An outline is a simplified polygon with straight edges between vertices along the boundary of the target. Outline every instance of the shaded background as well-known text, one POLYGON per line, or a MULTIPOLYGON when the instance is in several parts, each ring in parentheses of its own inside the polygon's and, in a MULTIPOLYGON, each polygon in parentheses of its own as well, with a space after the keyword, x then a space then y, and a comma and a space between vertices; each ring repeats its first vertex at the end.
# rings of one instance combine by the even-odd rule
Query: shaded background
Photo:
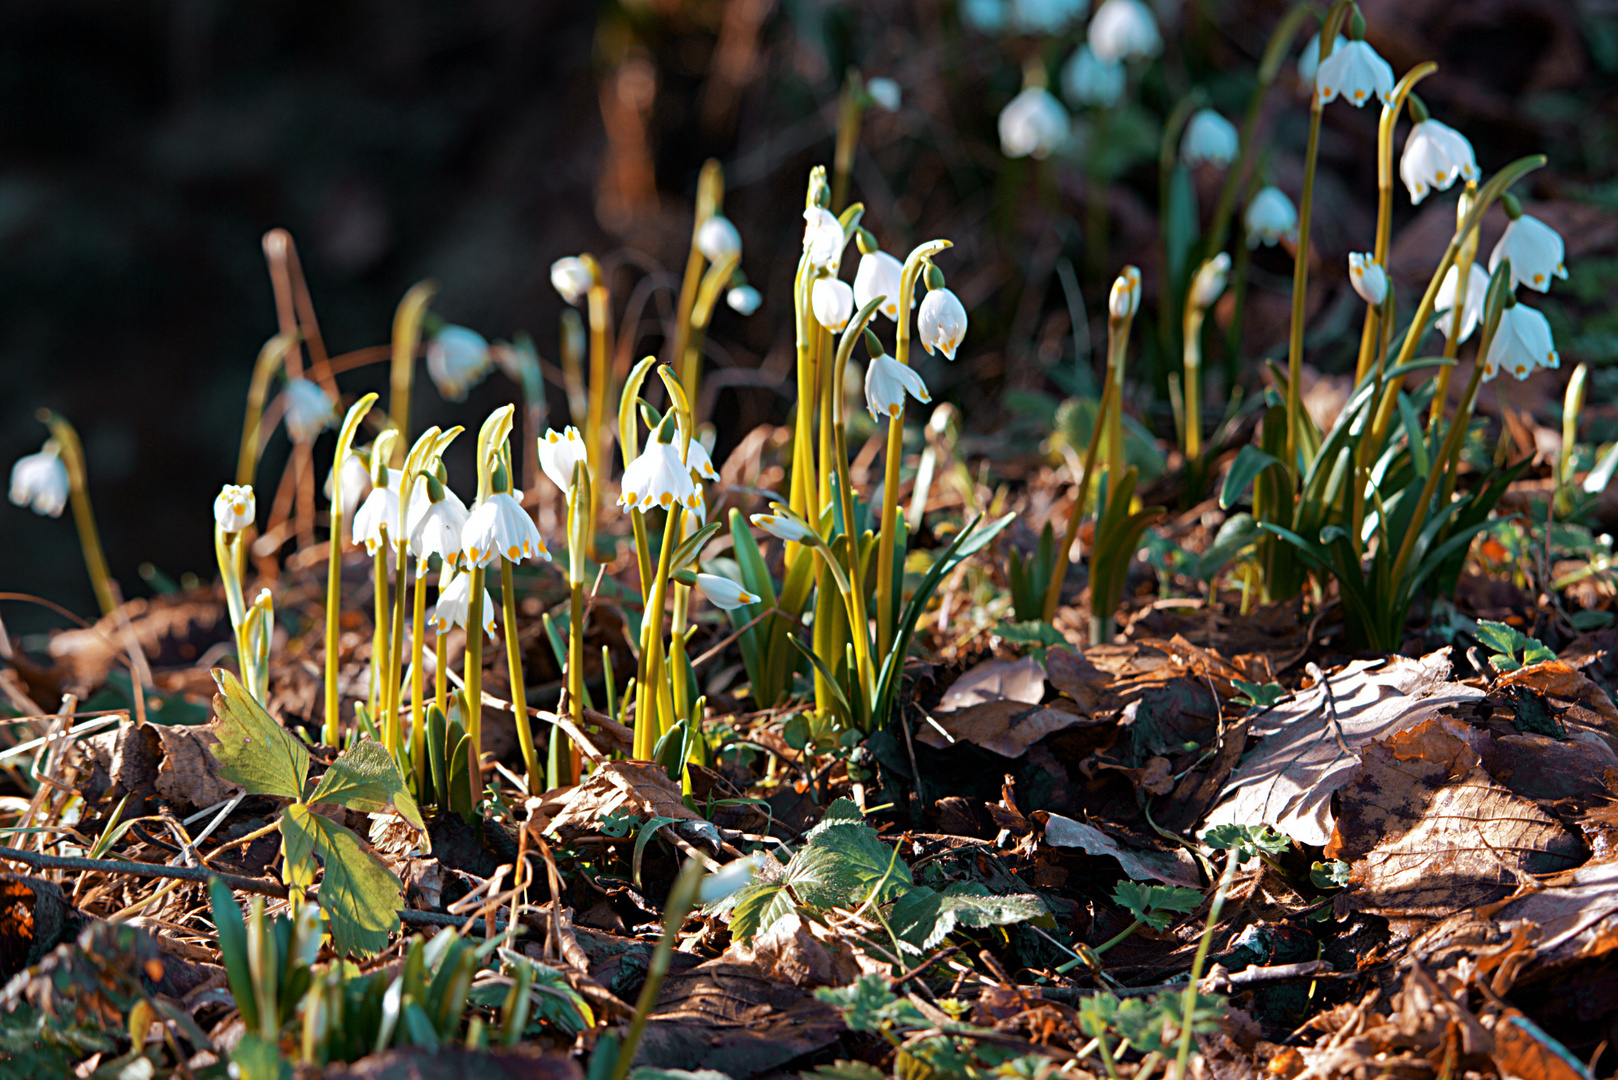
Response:
MULTIPOLYGON (((1088 182, 1082 138, 1065 158, 1036 164, 1000 156, 994 118, 1021 86, 1024 62, 1042 61, 1052 77, 1083 37, 1083 19, 1054 34, 982 33, 938 0, 648 0, 602 4, 505 0, 271 3, 260 0, 12 0, 0 15, 0 451, 5 466, 44 440, 35 407, 57 408, 80 427, 110 568, 128 596, 147 592, 136 566, 212 576, 210 500, 232 473, 252 358, 277 325, 259 238, 276 225, 295 236, 331 353, 385 342, 395 304, 414 281, 437 280, 433 312, 499 339, 527 330, 553 360, 561 302, 548 283, 552 259, 590 249, 614 266, 617 310, 641 273, 683 265, 695 179, 704 158, 725 162, 747 271, 766 305, 748 321, 722 309, 715 319, 711 363, 739 369, 714 402, 721 456, 750 425, 786 415, 792 286, 806 169, 830 159, 836 94, 847 66, 898 80, 905 94, 900 111, 868 113, 851 194, 889 251, 938 235, 957 244, 940 262, 973 318, 959 362, 921 364, 935 396, 969 402, 967 425, 1002 455, 1038 449, 1027 421, 1074 386, 1068 374, 1094 362, 1072 317, 1125 260, 1143 266, 1150 311, 1156 274, 1156 126, 1191 84, 1239 121, 1258 54, 1285 5, 1265 0, 1158 2, 1168 48, 1162 61, 1134 69, 1125 138, 1111 150, 1109 249, 1088 251, 1081 226, 1088 182), (1079 284, 1080 308, 1059 281, 1067 268, 1079 284)), ((1431 111, 1472 138, 1485 174, 1523 153, 1546 151, 1553 165, 1519 188, 1569 232, 1571 281, 1545 302, 1568 371, 1581 358, 1596 366, 1591 422, 1610 419, 1618 336, 1614 162, 1618 157, 1618 4, 1611 0, 1370 0, 1369 38, 1400 72, 1429 57, 1443 69, 1421 87, 1431 111)), ((1373 111, 1331 106, 1322 143, 1310 303, 1316 328, 1355 310, 1342 273, 1346 251, 1368 247, 1375 202, 1373 111)), ((71 524, 0 503, 0 589, 38 593, 88 616, 95 611, 71 524)), ((1283 338, 1289 257, 1260 251, 1240 359, 1253 378, 1283 338)), ((1273 180, 1296 198, 1307 115, 1288 65, 1263 114, 1273 180)), ((1453 223, 1454 191, 1412 209, 1400 190, 1395 228, 1428 215, 1394 263, 1395 279, 1418 291, 1453 223)), ((496 374, 462 407, 441 403, 420 374, 414 423, 475 423, 516 389, 496 374)), ((656 351, 672 276, 647 305, 636 352, 656 351)), ((262 510, 287 455, 285 436, 276 435, 259 474, 262 510)), ((13 631, 60 623, 37 609, 6 605, 13 631)), ((345 396, 383 387, 381 367, 343 376, 345 396)), ((1547 377, 1522 402, 1552 416, 1559 384, 1547 377)), ((1168 412, 1146 389, 1135 410, 1165 432, 1168 412)), ((1205 220, 1219 177, 1197 176, 1205 220)), ((1310 359, 1328 372, 1346 361, 1329 347, 1310 359)), ((560 388, 550 387, 553 422, 563 421, 560 388)), ((316 448, 323 477, 332 439, 316 448)))

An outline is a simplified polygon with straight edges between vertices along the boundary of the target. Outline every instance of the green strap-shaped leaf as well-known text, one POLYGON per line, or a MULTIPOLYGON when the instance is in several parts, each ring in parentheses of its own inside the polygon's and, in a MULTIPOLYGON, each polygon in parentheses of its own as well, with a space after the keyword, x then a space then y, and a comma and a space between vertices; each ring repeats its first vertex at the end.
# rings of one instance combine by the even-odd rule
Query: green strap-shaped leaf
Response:
POLYGON ((1232 464, 1220 495, 1220 508, 1228 509, 1237 502, 1254 479, 1267 468, 1276 468, 1284 470, 1285 466, 1281 460, 1251 444, 1242 447, 1232 464))
POLYGON ((222 669, 214 669, 212 673, 220 691, 213 701, 217 720, 212 729, 220 744, 211 750, 221 763, 220 775, 251 793, 300 800, 308 773, 309 753, 297 739, 283 728, 252 698, 234 675, 222 669))
POLYGON ((416 828, 425 830, 417 807, 396 764, 382 744, 368 739, 362 739, 351 746, 323 775, 307 801, 333 803, 366 813, 382 813, 395 809, 416 828))
POLYGON ((295 860, 305 862, 312 853, 325 865, 318 899, 329 921, 334 947, 340 955, 374 956, 388 944, 389 936, 401 927, 398 912, 402 906, 401 883, 376 854, 367 848, 353 831, 311 811, 308 807, 295 804, 288 807, 279 822, 289 868, 295 860))

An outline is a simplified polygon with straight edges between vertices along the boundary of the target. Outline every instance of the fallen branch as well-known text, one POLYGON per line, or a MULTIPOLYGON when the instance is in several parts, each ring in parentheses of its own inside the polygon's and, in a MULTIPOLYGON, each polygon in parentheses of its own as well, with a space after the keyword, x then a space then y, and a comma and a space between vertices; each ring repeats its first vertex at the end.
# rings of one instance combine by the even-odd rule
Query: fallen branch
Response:
POLYGON ((202 867, 180 867, 124 861, 55 856, 8 847, 0 846, 0 859, 24 863, 36 869, 51 869, 176 879, 201 883, 217 878, 231 889, 285 899, 289 895, 286 887, 277 881, 221 873, 202 867))

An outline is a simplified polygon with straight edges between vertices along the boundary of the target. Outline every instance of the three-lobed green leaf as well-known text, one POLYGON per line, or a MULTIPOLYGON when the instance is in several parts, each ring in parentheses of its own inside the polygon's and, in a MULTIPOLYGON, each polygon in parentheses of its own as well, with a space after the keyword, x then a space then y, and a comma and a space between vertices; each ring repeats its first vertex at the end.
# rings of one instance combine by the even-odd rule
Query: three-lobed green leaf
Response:
POLYGON ((419 830, 426 830, 417 807, 394 760, 383 745, 373 740, 365 739, 353 744, 323 775, 306 801, 310 803, 333 803, 366 813, 383 813, 394 809, 419 830))
POLYGON ((251 793, 300 800, 307 778, 310 756, 306 748, 266 712, 233 674, 223 669, 214 669, 212 673, 220 692, 213 700, 217 719, 212 731, 220 742, 212 751, 221 764, 220 775, 251 793))
POLYGON ((310 856, 318 856, 325 869, 318 896, 328 919, 334 947, 339 954, 369 956, 381 951, 401 925, 399 917, 401 886, 398 878, 351 830, 311 811, 307 806, 297 804, 287 807, 280 821, 289 878, 296 872, 293 867, 308 868, 310 856))

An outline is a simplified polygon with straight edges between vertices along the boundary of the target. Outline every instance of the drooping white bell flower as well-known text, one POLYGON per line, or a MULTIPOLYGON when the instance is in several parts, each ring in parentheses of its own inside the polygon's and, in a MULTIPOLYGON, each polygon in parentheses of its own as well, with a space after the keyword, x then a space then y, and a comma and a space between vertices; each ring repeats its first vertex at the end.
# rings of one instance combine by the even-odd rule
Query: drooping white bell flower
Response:
POLYGON ((468 390, 482 380, 491 366, 491 352, 487 341, 481 334, 463 326, 445 325, 429 342, 426 352, 426 368, 442 398, 455 402, 464 401, 468 390))
POLYGON ((1191 286, 1190 293, 1193 304, 1200 310, 1205 310, 1212 306, 1226 288, 1231 261, 1229 254, 1225 252, 1220 252, 1212 258, 1204 261, 1197 271, 1191 286))
POLYGON ((1266 186, 1257 193, 1247 207, 1244 217, 1247 246, 1254 249, 1261 243, 1267 246, 1274 246, 1284 238, 1295 242, 1297 237, 1298 215, 1292 201, 1275 186, 1266 186))
POLYGON ((853 285, 853 300, 856 308, 862 309, 870 302, 878 297, 884 298, 878 311, 893 321, 897 321, 899 310, 899 298, 903 265, 899 259, 885 252, 878 250, 862 256, 857 268, 853 285))
POLYGON ((796 518, 779 513, 759 513, 751 515, 750 522, 772 536, 787 542, 802 543, 812 535, 806 525, 796 518))
POLYGON ((1115 60, 1104 60, 1097 56, 1089 45, 1081 45, 1064 65, 1061 74, 1061 86, 1065 97, 1072 105, 1108 108, 1116 105, 1122 98, 1126 83, 1126 72, 1122 64, 1115 60))
POLYGON ((725 577, 698 572, 695 576, 695 586, 709 602, 722 610, 728 611, 759 601, 759 597, 746 591, 738 584, 725 577))
POLYGON ((397 489, 403 474, 390 469, 390 486, 373 488, 353 516, 352 535, 356 543, 364 543, 368 554, 375 555, 384 543, 382 530, 386 529, 386 542, 390 549, 402 539, 409 539, 400 536, 400 501, 397 489))
MULTIPOLYGON (((470 574, 464 571, 456 573, 441 589, 431 619, 435 632, 442 634, 452 626, 466 627, 470 598, 470 574)), ((492 636, 497 628, 496 614, 497 606, 485 588, 482 605, 482 616, 485 632, 492 636)))
POLYGON ((532 558, 552 559, 544 540, 534 521, 510 492, 496 492, 472 509, 461 532, 461 549, 472 566, 488 566, 503 557, 513 563, 532 558))
POLYGON ((946 358, 953 360, 967 330, 968 324, 966 311, 957 296, 947 288, 936 288, 928 291, 920 306, 917 318, 918 336, 929 355, 936 349, 942 352, 946 358))
POLYGON ((891 78, 877 77, 868 81, 865 87, 873 102, 878 106, 888 112, 896 112, 900 107, 903 94, 898 83, 891 78))
POLYGON ((1395 81, 1391 65, 1363 40, 1351 40, 1335 47, 1332 52, 1319 66, 1316 75, 1316 93, 1321 104, 1326 104, 1339 97, 1359 108, 1374 99, 1385 104, 1389 102, 1395 81))
POLYGON ((1488 267, 1492 275, 1502 259, 1510 258, 1512 285, 1522 284, 1541 292, 1548 292, 1551 277, 1566 279, 1569 275, 1564 264, 1565 250, 1563 239, 1556 231, 1531 215, 1521 214, 1510 221, 1490 256, 1488 267))
POLYGON ((1011 158, 1030 156, 1043 160, 1068 140, 1071 128, 1070 118, 1060 103, 1044 87, 1025 88, 1004 107, 997 121, 1002 153, 1011 158))
POLYGON ((48 443, 46 448, 37 453, 22 457, 14 464, 10 479, 9 500, 20 507, 26 505, 42 516, 59 517, 66 505, 70 492, 70 479, 66 468, 52 444, 48 443))
POLYGON ((425 480, 418 486, 407 507, 407 521, 410 549, 419 561, 437 555, 446 567, 454 568, 462 564, 464 557, 461 547, 462 537, 470 512, 456 494, 446 487, 440 487, 443 499, 432 503, 425 480))
POLYGON ((698 439, 692 438, 687 449, 685 461, 688 469, 704 479, 712 481, 718 481, 722 478, 715 468, 708 450, 698 439))
POLYGON ((576 256, 568 256, 556 260, 551 267, 551 281, 553 286, 567 303, 576 305, 586 296, 594 281, 592 272, 583 259, 576 256))
POLYGON ((1499 323, 1484 360, 1484 378, 1489 379, 1502 372, 1509 372, 1522 381, 1537 367, 1559 368, 1559 360, 1548 321, 1543 314, 1520 303, 1510 303, 1501 314, 1499 323))
POLYGON ((726 302, 731 309, 744 316, 748 316, 754 313, 759 307, 761 303, 761 297, 758 291, 750 285, 741 285, 730 288, 726 294, 726 302))
MULTIPOLYGON (((1490 277, 1474 262, 1470 268, 1467 288, 1459 318, 1461 330, 1456 343, 1465 343, 1480 323, 1490 277)), ((1452 336, 1457 316, 1453 314, 1456 304, 1457 283, 1459 279, 1458 267, 1452 264, 1442 281, 1435 297, 1434 310, 1439 316, 1436 321, 1437 328, 1447 338, 1452 336)))
MULTIPOLYGON (((1313 90, 1320 63, 1321 33, 1317 30, 1306 44, 1297 62, 1297 73, 1300 81, 1313 90)), ((1333 54, 1348 44, 1348 39, 1340 33, 1334 38, 1333 54)))
POLYGON ((712 903, 726 898, 752 882, 765 857, 761 851, 736 860, 705 876, 700 882, 698 899, 702 903, 712 903))
POLYGON ((1011 0, 1010 15, 1013 27, 1019 32, 1025 34, 1054 34, 1059 33, 1084 16, 1089 10, 1089 0, 1011 0))
POLYGON ((1182 138, 1180 150, 1182 162, 1190 168, 1205 162, 1222 169, 1227 168, 1236 157, 1239 147, 1239 133, 1232 123, 1213 109, 1201 109, 1192 116, 1182 138))
POLYGON ((855 301, 853 290, 848 284, 834 277, 821 277, 814 280, 811 292, 811 307, 816 320, 826 329, 835 333, 842 331, 847 325, 853 314, 855 301))
POLYGON ((825 268, 835 275, 840 267, 841 258, 847 238, 837 217, 821 207, 810 207, 804 211, 806 226, 804 238, 804 250, 808 253, 810 264, 816 268, 825 268))
POLYGON ((256 500, 252 486, 225 484, 215 500, 213 510, 216 523, 223 532, 228 534, 241 532, 253 524, 256 517, 256 500))
POLYGON ((924 403, 930 402, 930 396, 921 375, 912 368, 884 354, 872 358, 865 375, 865 392, 867 407, 873 419, 896 418, 903 415, 906 393, 924 403))
POLYGON ((288 433, 295 442, 303 443, 313 441, 327 427, 336 422, 335 406, 322 387, 308 379, 296 378, 289 381, 283 393, 285 422, 288 433))
POLYGON ((1419 204, 1431 189, 1446 190, 1458 179, 1477 180, 1480 175, 1471 144, 1463 135, 1439 121, 1430 118, 1414 125, 1407 138, 1399 169, 1401 178, 1406 185, 1413 204, 1419 204))
POLYGON ((549 428, 537 441, 539 463, 546 476, 564 493, 568 493, 573 485, 576 465, 588 461, 588 447, 575 426, 568 426, 561 433, 549 428))
POLYGON ((1108 303, 1110 316, 1117 319, 1132 318, 1138 311, 1141 294, 1141 275, 1137 267, 1131 265, 1126 267, 1115 280, 1110 290, 1108 303))
POLYGON ((1105 60, 1119 61, 1152 58, 1162 51, 1162 41, 1155 16, 1141 0, 1105 0, 1097 10, 1088 27, 1088 44, 1097 56, 1105 60))
POLYGON ((371 483, 370 473, 364 461, 357 454, 350 454, 338 469, 328 475, 324 488, 327 498, 335 505, 339 505, 334 490, 334 478, 341 487, 341 496, 340 508, 345 520, 351 524, 358 507, 362 504, 370 489, 371 483))
POLYGON ((1382 266, 1376 262, 1372 253, 1350 253, 1348 257, 1350 282, 1356 293, 1368 304, 1374 307, 1380 306, 1386 297, 1388 285, 1388 278, 1382 266))
POLYGON ((734 224, 722 215, 715 214, 706 219, 698 229, 695 240, 697 248, 709 262, 717 262, 732 255, 739 255, 742 245, 739 233, 734 224))
POLYGON ((701 501, 688 467, 681 459, 673 425, 666 425, 653 434, 644 450, 625 470, 621 482, 621 493, 617 502, 627 510, 644 512, 660 507, 666 509, 678 502, 688 509, 697 509, 701 501), (662 441, 666 429, 671 441, 662 441))

